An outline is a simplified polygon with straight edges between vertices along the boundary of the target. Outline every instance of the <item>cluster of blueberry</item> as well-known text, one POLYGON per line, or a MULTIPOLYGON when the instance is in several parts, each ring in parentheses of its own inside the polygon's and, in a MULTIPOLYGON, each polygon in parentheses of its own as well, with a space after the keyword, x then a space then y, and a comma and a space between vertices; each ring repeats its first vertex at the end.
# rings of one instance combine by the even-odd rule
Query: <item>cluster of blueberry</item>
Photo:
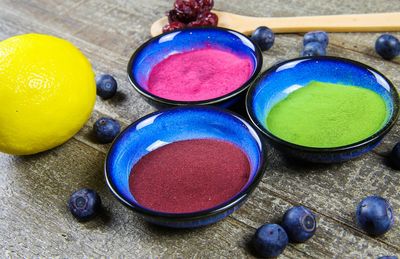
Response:
MULTIPOLYGON (((252 245, 255 251, 259 256, 268 257, 278 257, 284 250, 289 242, 296 243, 301 243, 305 242, 315 235, 317 227, 317 223, 315 215, 308 209, 302 206, 295 206, 285 212, 281 224, 266 224, 260 227, 256 232, 252 240, 252 245)), ((356 221, 360 228, 370 235, 376 237, 384 234, 391 229, 394 223, 394 217, 392 208, 388 201, 381 197, 377 196, 369 196, 364 199, 358 204, 356 212, 356 221)), ((101 200, 99 196, 95 191, 88 189, 81 189, 71 195, 68 205, 72 214, 80 221, 85 221, 94 217, 101 209, 101 200)), ((397 258, 388 256, 379 258, 397 258)))
POLYGON ((303 243, 312 237, 315 233, 317 225, 315 215, 308 209, 302 206, 297 206, 291 208, 284 214, 281 225, 275 224, 266 224, 260 227, 256 232, 252 240, 252 245, 257 255, 264 257, 278 257, 284 250, 289 242, 298 243, 303 243))
MULTIPOLYGON (((317 224, 315 215, 308 209, 302 206, 291 207, 284 215, 281 224, 266 224, 260 227, 256 232, 252 240, 252 245, 257 255, 265 257, 278 257, 284 250, 289 242, 296 243, 302 243, 310 239, 316 233, 317 224)), ((388 201, 381 197, 377 196, 369 196, 364 199, 358 204, 356 212, 356 221, 360 228, 370 235, 376 237, 384 234, 391 229, 394 223, 394 217, 392 208, 388 201)))
POLYGON ((303 49, 301 53, 301 56, 325 56, 326 54, 326 49, 328 45, 329 41, 329 38, 327 33, 323 31, 313 31, 305 34, 303 40, 303 49))
MULTIPOLYGON (((101 209, 101 198, 94 190, 83 188, 73 193, 70 197, 68 204, 69 209, 74 217, 81 221, 86 221, 92 219, 101 209)), ((104 144, 112 142, 119 133, 121 129, 119 122, 111 118, 103 117, 96 121, 93 127, 93 134, 98 142, 104 144)), ((96 87, 97 95, 105 100, 114 97, 117 91, 117 81, 110 75, 104 74, 96 78, 96 87)))
MULTIPOLYGON (((93 131, 94 135, 98 142, 104 144, 112 142, 119 133, 121 128, 119 122, 111 118, 103 117, 96 121, 93 127, 93 131)), ((96 78, 97 95, 104 99, 109 99, 113 97, 116 93, 117 89, 117 83, 115 79, 110 75, 102 75, 96 78)))
POLYGON ((214 13, 211 12, 214 5, 214 0, 176 0, 174 4, 174 8, 167 12, 169 24, 163 27, 163 32, 167 32, 188 27, 211 26, 217 26, 218 22, 218 16, 214 13))

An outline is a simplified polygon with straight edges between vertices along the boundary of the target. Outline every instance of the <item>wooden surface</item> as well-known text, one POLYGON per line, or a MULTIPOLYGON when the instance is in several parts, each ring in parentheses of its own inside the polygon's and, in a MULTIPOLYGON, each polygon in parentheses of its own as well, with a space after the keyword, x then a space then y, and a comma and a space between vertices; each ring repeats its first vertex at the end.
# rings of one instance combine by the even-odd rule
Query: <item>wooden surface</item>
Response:
MULTIPOLYGON (((149 28, 152 22, 161 17, 172 5, 172 1, 152 0, 0 0, 0 39, 23 33, 36 32, 52 34, 70 40, 84 52, 92 62, 96 73, 112 73, 119 83, 119 91, 116 97, 108 101, 97 100, 96 109, 91 119, 78 135, 60 147, 35 156, 19 157, 0 154, 0 258, 17 257, 62 257, 75 258, 107 256, 111 257, 218 258, 239 258, 252 257, 247 244, 256 228, 265 222, 277 222, 285 210, 296 204, 301 204, 310 208, 318 215, 319 227, 316 235, 308 243, 288 246, 281 258, 375 258, 380 255, 400 255, 400 196, 399 192, 400 172, 392 169, 386 163, 387 153, 399 139, 399 124, 377 149, 359 159, 339 165, 323 166, 302 165, 286 159, 273 149, 269 148, 267 173, 256 191, 244 206, 230 217, 209 227, 193 230, 173 230, 155 227, 144 222, 114 199, 105 185, 102 168, 107 146, 95 144, 90 135, 91 125, 99 116, 106 115, 118 119, 125 125, 154 110, 143 101, 130 85, 125 71, 130 55, 142 43, 149 38, 149 28), (371 238, 357 228, 354 221, 355 206, 361 198, 373 194, 381 195, 389 199, 397 216, 395 227, 383 237, 371 238), (77 223, 67 210, 66 202, 71 192, 82 187, 90 187, 96 189, 102 197, 106 212, 94 221, 84 224, 77 223)), ((257 0, 215 0, 217 9, 245 15, 262 16, 292 16, 394 11, 400 11, 399 0, 330 1, 318 0, 257 0)), ((375 54, 373 46, 378 33, 363 33, 344 34, 330 34, 329 54, 357 60, 377 68, 390 78, 396 86, 400 86, 400 57, 393 61, 384 61, 375 54)), ((278 35, 274 47, 264 55, 265 69, 279 60, 298 57, 301 47, 302 36, 294 34, 278 35)))

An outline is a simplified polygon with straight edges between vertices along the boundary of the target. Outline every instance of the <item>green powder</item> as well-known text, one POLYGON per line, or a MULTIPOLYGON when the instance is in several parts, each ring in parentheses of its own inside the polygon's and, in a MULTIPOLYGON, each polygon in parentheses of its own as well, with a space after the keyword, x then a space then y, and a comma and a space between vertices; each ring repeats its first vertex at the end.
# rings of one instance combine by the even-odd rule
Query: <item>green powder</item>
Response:
POLYGON ((276 136, 289 142, 304 146, 315 147, 338 147, 354 143, 362 140, 372 135, 382 128, 386 118, 387 114, 386 106, 384 100, 373 91, 360 87, 312 81, 307 85, 293 92, 280 102, 273 106, 266 119, 268 129, 276 136))

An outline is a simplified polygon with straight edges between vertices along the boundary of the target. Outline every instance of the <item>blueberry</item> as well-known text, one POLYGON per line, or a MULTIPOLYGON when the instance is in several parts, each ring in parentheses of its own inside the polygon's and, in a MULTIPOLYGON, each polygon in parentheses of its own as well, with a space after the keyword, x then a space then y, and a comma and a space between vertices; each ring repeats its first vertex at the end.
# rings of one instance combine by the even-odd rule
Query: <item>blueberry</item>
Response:
POLYGON ((359 203, 357 207, 356 216, 357 224, 367 233, 372 236, 379 236, 385 234, 391 228, 394 223, 394 217, 391 206, 388 201, 381 197, 377 196, 369 196, 364 199, 359 203))
POLYGON ((121 128, 119 122, 113 119, 109 118, 105 118, 103 117, 96 121, 93 127, 94 134, 96 138, 99 142, 104 144, 112 142, 114 139, 119 133, 121 128))
POLYGON ((390 60, 394 58, 400 54, 400 42, 397 38, 392 35, 388 34, 383 34, 376 40, 375 47, 376 52, 383 58, 387 60, 390 60))
POLYGON ((398 257, 396 256, 382 256, 380 257, 376 258, 378 259, 398 259, 398 257))
POLYGON ((305 34, 303 40, 303 44, 305 47, 308 43, 313 42, 318 42, 325 48, 327 47, 329 42, 329 38, 327 33, 323 31, 312 31, 305 34))
POLYGON ((309 42, 309 43, 305 45, 301 53, 301 56, 322 56, 326 55, 326 49, 318 42, 309 42))
POLYGON ((100 197, 94 190, 83 188, 73 193, 70 197, 68 204, 68 206, 73 216, 80 221, 86 221, 92 218, 100 211, 101 207, 101 201, 100 197))
POLYGON ((104 99, 108 99, 112 98, 115 94, 117 90, 117 83, 115 79, 110 75, 105 74, 97 77, 96 78, 96 83, 97 95, 103 98, 104 99))
POLYGON ((265 224, 258 229, 255 234, 252 240, 252 244, 255 252, 261 256, 266 257, 276 257, 280 255, 284 250, 288 244, 288 237, 284 229, 280 226, 276 224, 265 224))
POLYGON ((306 241, 312 237, 315 233, 317 225, 316 221, 315 216, 311 211, 306 208, 302 206, 297 206, 287 210, 283 217, 282 226, 285 230, 291 242, 301 243, 306 241))
POLYGON ((392 164, 395 168, 400 170, 400 142, 395 145, 390 154, 390 159, 392 164))
POLYGON ((259 46, 259 47, 262 51, 266 51, 270 49, 273 45, 275 40, 275 36, 272 30, 267 27, 263 26, 259 27, 252 33, 251 39, 259 46))

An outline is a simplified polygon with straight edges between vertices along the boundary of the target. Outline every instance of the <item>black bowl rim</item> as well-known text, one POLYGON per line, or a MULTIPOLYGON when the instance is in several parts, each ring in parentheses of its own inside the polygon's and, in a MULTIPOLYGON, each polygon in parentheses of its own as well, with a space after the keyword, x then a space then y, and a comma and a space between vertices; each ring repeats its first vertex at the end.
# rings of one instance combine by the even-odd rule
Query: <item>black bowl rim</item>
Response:
POLYGON ((246 111, 251 121, 263 134, 276 143, 290 148, 308 152, 313 152, 317 153, 324 152, 340 152, 347 151, 369 144, 378 140, 387 134, 397 121, 399 114, 399 93, 391 81, 379 71, 367 65, 357 61, 340 57, 330 56, 317 56, 315 57, 301 57, 287 60, 277 63, 262 73, 252 85, 249 89, 246 96, 246 111), (268 76, 281 66, 287 63, 300 60, 333 60, 340 61, 352 64, 374 72, 382 77, 389 84, 391 97, 393 104, 393 112, 391 116, 384 126, 378 131, 369 137, 357 142, 348 145, 329 148, 321 148, 298 145, 284 140, 276 136, 267 130, 256 118, 252 105, 254 96, 254 92, 261 80, 268 76))
POLYGON ((237 206, 243 201, 245 201, 258 185, 265 173, 267 164, 266 159, 267 149, 261 135, 256 128, 255 128, 241 116, 231 111, 217 107, 211 106, 207 106, 189 105, 191 106, 179 107, 174 107, 156 111, 138 119, 125 128, 114 140, 106 155, 104 166, 105 179, 108 187, 112 193, 122 204, 138 213, 142 215, 169 221, 178 222, 208 218, 222 213, 237 206), (116 187, 110 179, 109 175, 108 162, 110 153, 117 140, 127 131, 142 121, 150 117, 167 111, 180 110, 180 109, 184 110, 189 109, 207 109, 228 114, 239 118, 248 124, 251 129, 255 132, 261 145, 260 154, 259 153, 260 161, 259 166, 251 183, 244 189, 224 203, 212 208, 198 212, 188 213, 168 213, 155 211, 138 206, 128 201, 120 195, 116 187))
POLYGON ((231 29, 220 27, 202 26, 200 27, 196 27, 180 29, 158 35, 158 36, 151 38, 141 45, 132 55, 129 61, 127 69, 128 77, 131 84, 135 90, 143 96, 151 100, 164 105, 178 106, 197 105, 209 105, 219 103, 228 100, 233 97, 237 96, 248 89, 252 83, 258 76, 261 70, 263 62, 263 58, 262 53, 258 45, 253 42, 249 37, 237 31, 231 29), (167 99, 153 94, 144 89, 136 80, 132 74, 132 70, 134 61, 139 53, 151 43, 167 35, 183 31, 190 31, 203 30, 208 29, 227 32, 233 32, 243 36, 249 40, 249 41, 254 47, 256 59, 256 66, 251 77, 237 89, 225 95, 218 97, 210 99, 198 101, 180 101, 167 99))

